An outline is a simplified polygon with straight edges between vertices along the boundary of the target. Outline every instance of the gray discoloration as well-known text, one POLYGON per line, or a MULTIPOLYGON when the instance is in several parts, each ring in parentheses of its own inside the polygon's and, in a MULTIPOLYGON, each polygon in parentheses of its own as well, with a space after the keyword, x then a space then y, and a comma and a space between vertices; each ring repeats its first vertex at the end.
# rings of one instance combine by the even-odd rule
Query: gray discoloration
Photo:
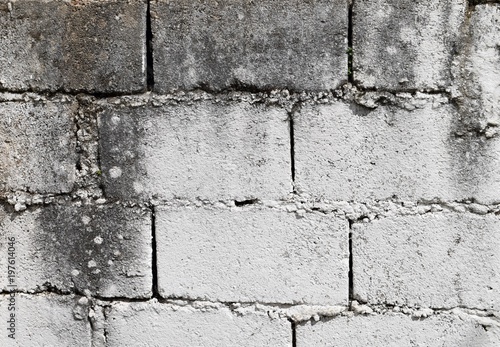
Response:
POLYGON ((76 145, 74 117, 79 105, 73 100, 67 101, 53 101, 13 102, 0 102, 0 175, 0 191, 22 190, 37 193, 65 193, 71 190, 75 181, 77 157, 75 149, 76 145))
MULTIPOLYGON (((19 275, 18 285, 20 289, 31 290, 55 288, 64 292, 73 291, 104 297, 118 297, 141 298, 150 296, 152 283, 151 261, 151 215, 138 209, 115 206, 70 206, 51 205, 27 211, 19 215, 5 210, 1 211, 1 232, 4 239, 8 236, 15 236, 17 240, 19 275)), ((7 252, 2 245, 2 252, 7 252)))
POLYGON ((147 105, 134 108, 108 104, 103 106, 103 111, 99 117, 101 162, 104 179, 104 190, 107 197, 122 199, 146 199, 198 198, 216 200, 221 199, 242 200, 265 197, 274 198, 285 196, 291 191, 289 132, 286 111, 280 108, 242 102, 200 102, 155 107, 147 105))
MULTIPOLYGON (((2 68, 0 79, 0 87, 12 90, 55 90, 101 92, 105 93, 141 91, 145 89, 145 23, 146 5, 144 0, 122 1, 78 1, 50 0, 23 0, 10 2, 11 11, 0 11, 0 35, 3 47, 10 47, 0 51, 0 64, 2 68)), ((7 0, 1 0, 2 4, 8 4, 7 0)))
POLYGON ((466 0, 441 0, 432 2, 420 0, 358 0, 353 2, 354 78, 357 83, 364 87, 371 87, 394 90, 423 89, 442 89, 451 85, 451 61, 457 53, 461 27, 465 18, 466 0))
POLYGON ((290 1, 270 0, 251 2, 244 0, 215 2, 203 0, 177 0, 173 1, 157 0, 152 2, 152 11, 154 46, 155 89, 162 92, 178 89, 202 88, 212 90, 247 87, 254 88, 286 88, 294 90, 318 90, 333 89, 347 79, 347 0, 294 0, 290 1))

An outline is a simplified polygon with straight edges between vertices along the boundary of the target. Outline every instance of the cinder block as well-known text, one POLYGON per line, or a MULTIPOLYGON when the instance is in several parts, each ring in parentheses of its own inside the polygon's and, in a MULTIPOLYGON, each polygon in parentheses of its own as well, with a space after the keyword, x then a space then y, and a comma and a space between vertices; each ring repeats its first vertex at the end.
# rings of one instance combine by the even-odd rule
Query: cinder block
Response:
POLYGON ((500 242, 498 238, 500 231, 500 217, 490 214, 481 216, 467 213, 461 214, 449 212, 414 216, 406 216, 386 218, 368 223, 353 224, 353 249, 354 295, 361 300, 371 303, 405 304, 411 306, 423 306, 439 308, 448 308, 462 306, 471 308, 499 310, 500 306, 500 280, 498 274, 500 266, 500 242))
POLYGON ((442 104, 412 99, 415 105, 407 109, 391 106, 381 106, 365 114, 352 105, 340 102, 329 105, 305 106, 294 116, 295 154, 295 181, 298 190, 307 192, 317 197, 339 200, 356 201, 382 200, 394 197, 408 201, 439 199, 453 201, 473 198, 485 204, 500 202, 500 141, 498 137, 489 138, 469 131, 461 122, 458 112, 449 104, 442 104))
POLYGON ((497 328, 488 327, 488 331, 475 321, 462 316, 457 316, 450 314, 435 315, 425 319, 417 319, 401 314, 388 313, 390 314, 368 316, 340 317, 324 322, 302 324, 297 326, 297 347, 313 346, 318 347, 334 346, 343 347, 363 347, 367 346, 380 347, 409 347, 416 346, 439 347, 474 346, 491 347, 498 346, 500 342, 497 328))
POLYGON ((22 91, 26 90, 41 91, 46 90, 81 91, 106 93, 121 92, 131 92, 144 90, 146 81, 145 66, 146 1, 141 0, 121 1, 81 0, 77 1, 57 0, 34 0, 12 1, 2 0, 0 4, 0 33, 3 48, 0 52, 0 87, 11 90, 22 91))
POLYGON ((77 346, 91 346, 91 328, 88 318, 89 311, 88 300, 80 297, 51 295, 29 295, 16 293, 11 295, 5 294, 0 295, 0 315, 2 330, 0 337, 0 345, 12 347, 27 347, 50 346, 58 347, 77 346), (10 337, 11 333, 14 338, 10 337))
POLYGON ((424 89, 443 89, 451 85, 451 62, 458 51, 458 46, 461 40, 461 29, 464 22, 467 0, 437 0, 430 3, 424 0, 356 0, 353 9, 353 44, 354 78, 359 85, 368 88, 377 88, 393 90, 424 89))
POLYGON ((73 119, 78 106, 76 102, 71 101, 65 102, 48 101, 38 102, 0 102, 0 136, 2 140, 0 144, 0 190, 4 192, 19 190, 37 193, 65 193, 71 191, 75 181, 77 157, 76 152, 75 125, 73 119))
POLYGON ((101 161, 104 179, 104 188, 107 196, 123 199, 147 199, 153 197, 158 199, 187 198, 198 198, 216 200, 223 199, 280 198, 292 192, 291 181, 289 128, 286 111, 280 108, 255 105, 246 102, 222 103, 204 101, 192 103, 158 107, 146 106, 131 108, 107 105, 99 120, 101 161))
POLYGON ((230 302, 300 303, 315 304, 347 304, 348 288, 348 222, 338 217, 310 214, 300 218, 294 213, 268 209, 244 209, 222 210, 198 208, 184 208, 175 210, 159 209, 156 215, 156 226, 158 261, 158 283, 160 296, 230 302))
MULTIPOLYGON (((127 208, 116 206, 69 206, 50 205, 40 208, 31 208, 21 214, 13 212, 11 207, 5 207, 0 210, 0 234, 3 240, 0 246, 0 250, 4 256, 0 258, 0 266, 7 270, 9 245, 7 239, 15 237, 14 261, 16 266, 16 289, 25 291, 42 290, 46 288, 54 288, 63 292, 74 291, 80 293, 88 290, 90 294, 102 297, 117 297, 142 298, 151 296, 152 284, 151 219, 150 214, 134 208, 127 208)), ((2 289, 11 289, 8 277, 4 275, 0 281, 2 289)))
POLYGON ((155 90, 165 92, 179 89, 191 89, 200 88, 218 91, 231 88, 246 87, 263 89, 274 88, 286 88, 294 90, 319 90, 334 89, 347 80, 348 0, 315 0, 311 1, 293 0, 264 0, 254 2, 243 0, 213 2, 204 0, 158 0, 151 3, 154 50, 155 90))
POLYGON ((272 319, 264 314, 252 313, 240 314, 232 313, 228 308, 212 305, 196 309, 189 306, 180 307, 167 304, 161 304, 153 301, 145 303, 116 303, 107 311, 107 341, 107 346, 113 347, 124 346, 152 346, 167 345, 172 347, 177 346, 215 346, 290 346, 292 342, 292 332, 290 323, 283 319, 272 319))
POLYGON ((483 132, 488 136, 497 136, 500 123, 500 90, 499 86, 500 74, 500 66, 498 62, 500 58, 500 14, 500 4, 476 5, 470 15, 470 21, 466 32, 467 40, 463 39, 461 53, 456 59, 454 63, 456 67, 456 86, 462 97, 457 99, 462 111, 461 115, 466 122, 483 132))

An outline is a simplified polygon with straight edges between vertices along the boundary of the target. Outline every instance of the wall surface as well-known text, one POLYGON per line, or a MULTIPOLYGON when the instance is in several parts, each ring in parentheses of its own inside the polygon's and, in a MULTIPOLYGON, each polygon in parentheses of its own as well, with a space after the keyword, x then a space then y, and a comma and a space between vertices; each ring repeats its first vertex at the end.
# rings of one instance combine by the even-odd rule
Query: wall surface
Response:
POLYGON ((500 347, 500 1, 458 0, 218 0, 0 0, 0 346, 265 346, 500 347))

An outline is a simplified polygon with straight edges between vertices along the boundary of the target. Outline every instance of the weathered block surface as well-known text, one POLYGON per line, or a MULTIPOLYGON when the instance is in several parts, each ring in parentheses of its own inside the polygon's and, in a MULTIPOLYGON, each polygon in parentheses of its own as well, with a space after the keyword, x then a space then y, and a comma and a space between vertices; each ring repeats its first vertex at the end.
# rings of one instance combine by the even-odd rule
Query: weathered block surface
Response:
POLYGON ((170 199, 176 197, 213 199, 245 199, 265 197, 274 198, 285 196, 292 190, 291 183, 289 127, 285 110, 279 108, 254 105, 245 102, 224 104, 208 101, 159 107, 145 106, 133 109, 108 105, 100 116, 100 149, 105 191, 108 196, 124 199, 149 198, 170 199))
POLYGON ((467 40, 463 40, 460 54, 454 63, 456 75, 456 86, 462 97, 458 99, 462 117, 471 126, 489 136, 497 135, 500 122, 500 90, 499 86, 500 76, 500 64, 498 64, 500 57, 500 4, 477 5, 472 12, 467 33, 467 40))
POLYGON ((346 0, 324 0, 302 1, 267 0, 254 2, 244 0, 215 2, 200 0, 178 0, 174 1, 159 0, 151 2, 154 45, 155 90, 163 92, 179 89, 194 89, 200 87, 213 90, 220 90, 243 85, 260 88, 287 88, 297 90, 318 90, 333 89, 347 79, 347 44, 348 6, 346 0))
POLYGON ((181 307, 153 302, 147 303, 115 303, 107 313, 107 346, 157 346, 161 345, 176 346, 228 346, 291 346, 292 335, 290 323, 283 319, 270 319, 266 314, 239 314, 231 313, 229 309, 221 307, 210 307, 195 309, 187 306, 181 307))
POLYGON ((434 1, 430 4, 424 0, 361 0, 354 1, 353 14, 353 23, 354 77, 357 82, 364 87, 372 87, 396 90, 421 88, 428 89, 441 89, 451 85, 451 62, 455 54, 461 39, 460 33, 461 27, 465 19, 466 0, 442 0, 434 1))
POLYGON ((50 101, 40 102, 0 102, 0 170, 0 191, 7 191, 20 190, 41 193, 63 193, 71 191, 75 181, 76 169, 76 150, 75 127, 73 119, 77 106, 76 102, 54 102, 50 101))
POLYGON ((325 322, 309 323, 297 326, 297 347, 313 346, 318 347, 334 346, 343 347, 363 347, 367 346, 380 347, 411 347, 415 346, 440 347, 473 346, 491 347, 498 346, 500 342, 497 328, 490 328, 487 332, 480 324, 463 316, 458 316, 447 314, 436 315, 426 319, 416 320, 409 316, 401 314, 384 314, 386 315, 340 317, 325 322))
POLYGON ((462 306, 481 309, 500 309, 500 280, 498 273, 500 266, 500 242, 498 236, 500 232, 500 217, 492 215, 479 216, 472 214, 443 213, 419 216, 405 216, 381 219, 365 224, 354 224, 353 230, 354 284, 354 295, 360 299, 372 303, 406 304, 411 306, 452 307, 462 306))
POLYGON ((12 298, 7 294, 2 294, 0 298, 0 317, 2 324, 2 332, 0 336, 0 345, 8 347, 29 347, 48 346, 61 347, 74 346, 91 347, 91 327, 87 317, 89 312, 88 302, 85 298, 53 295, 39 295, 35 296, 22 294, 17 294, 12 298), (13 316, 15 330, 9 330, 11 326, 12 312, 13 316), (14 333, 14 340, 7 335, 14 333))
POLYGON ((500 202, 500 140, 468 132, 467 126, 460 122, 460 117, 451 105, 415 100, 414 110, 409 110, 392 106, 381 106, 365 115, 356 113, 355 109, 344 103, 320 106, 306 106, 294 117, 296 185, 299 190, 306 191, 317 197, 323 197, 331 199, 364 201, 388 199, 395 196, 403 200, 431 200, 435 198, 452 201, 473 198, 482 203, 500 202))
POLYGON ((0 50, 0 87, 12 90, 53 90, 101 92, 129 92, 145 90, 145 62, 146 2, 142 0, 123 1, 119 0, 104 1, 96 0, 75 1, 57 0, 34 0, 12 1, 1 0, 0 5, 0 35, 4 49, 0 50))
POLYGON ((308 214, 299 219, 295 214, 277 210, 261 209, 247 209, 221 210, 197 208, 186 208, 177 210, 161 209, 156 213, 159 293, 164 297, 177 297, 215 301, 285 303, 332 304, 346 304, 348 293, 348 221, 331 216, 308 214))
MULTIPOLYGON (((104 297, 147 297, 151 295, 152 284, 151 219, 149 214, 137 209, 114 206, 87 206, 83 207, 50 205, 42 208, 30 209, 21 214, 13 213, 12 208, 1 208, 0 213, 0 234, 3 240, 16 237, 15 254, 17 269, 17 283, 20 290, 29 291, 51 286, 63 291, 76 290, 80 293, 88 289, 92 295, 104 297)), ((1 254, 7 255, 8 245, 6 241, 0 245, 1 254)), ((1 289, 8 288, 7 275, 1 279, 1 289)), ((0 266, 7 269, 7 256, 0 258, 0 266)))

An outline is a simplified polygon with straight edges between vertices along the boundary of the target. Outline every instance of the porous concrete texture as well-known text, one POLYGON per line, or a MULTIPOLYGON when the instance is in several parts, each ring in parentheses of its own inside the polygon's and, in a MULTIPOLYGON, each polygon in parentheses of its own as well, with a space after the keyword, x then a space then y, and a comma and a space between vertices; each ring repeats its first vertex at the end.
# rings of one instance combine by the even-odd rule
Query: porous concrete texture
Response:
POLYGON ((290 163, 290 142, 288 116, 285 110, 279 107, 247 102, 220 102, 211 100, 156 106, 147 103, 133 108, 126 105, 105 104, 99 116, 100 146, 100 158, 104 180, 104 189, 107 196, 125 200, 130 199, 148 200, 152 198, 163 200, 175 198, 208 199, 214 201, 221 199, 242 200, 257 198, 282 198, 292 191, 290 163))
POLYGON ((353 274, 353 295, 359 300, 373 304, 388 304, 442 308, 465 307, 498 311, 500 307, 500 279, 497 272, 500 267, 500 242, 498 238, 500 231, 500 217, 493 214, 480 215, 469 213, 447 213, 443 212, 418 216, 401 216, 376 220, 369 223, 354 223, 352 230, 353 274))
POLYGON ((156 223, 159 295, 168 298, 183 298, 230 302, 256 302, 290 304, 321 304, 325 305, 346 304, 348 299, 348 221, 334 216, 327 217, 312 213, 299 215, 278 209, 251 207, 241 208, 237 207, 230 209, 205 208, 159 209, 156 213, 156 223))
POLYGON ((99 0, 21 0, 13 1, 1 0, 0 5, 0 34, 3 49, 0 50, 0 65, 2 69, 0 77, 0 88, 18 91, 81 91, 103 93, 131 92, 146 90, 146 0, 132 0, 128 1, 114 0, 105 1, 99 0))
POLYGON ((188 90, 199 88, 216 91, 240 87, 265 89, 284 88, 295 90, 321 90, 334 89, 347 80, 348 0, 314 0, 310 1, 294 0, 266 0, 255 2, 243 0, 214 2, 203 0, 153 0, 151 6, 154 51, 155 91, 170 92, 177 89, 188 90))
POLYGON ((76 177, 76 166, 77 162, 75 126, 74 119, 78 105, 72 98, 38 101, 13 100, 7 95, 0 94, 0 136, 1 140, 0 149, 0 189, 2 193, 19 190, 34 193, 66 193, 72 190, 76 177))
MULTIPOLYGON (((115 297, 144 298, 152 295, 152 278, 151 219, 149 212, 136 208, 125 208, 117 205, 81 206, 68 204, 63 206, 51 204, 43 207, 33 207, 19 215, 13 213, 13 207, 0 207, 0 235, 5 240, 11 237, 15 238, 15 261, 17 289, 32 292, 48 290, 65 293, 74 292, 101 297, 115 297)), ((10 290, 8 276, 3 276, 0 283, 3 290, 10 290)), ((2 254, 8 255, 8 242, 1 242, 0 247, 2 254)), ((8 256, 0 257, 0 265, 7 270, 8 256)))
POLYGON ((298 190, 319 198, 352 201, 368 201, 389 199, 395 197, 404 201, 431 201, 436 198, 445 201, 459 201, 471 198, 486 204, 500 202, 500 141, 495 137, 487 137, 481 134, 471 133, 467 125, 462 123, 457 109, 444 98, 431 96, 415 97, 405 94, 393 105, 382 105, 369 108, 344 102, 334 102, 329 105, 304 105, 294 116, 295 185, 298 190))
POLYGON ((369 346, 402 347, 422 346, 431 347, 442 347, 471 346, 492 347, 500 345, 500 336, 489 327, 486 328, 474 319, 466 316, 446 313, 434 315, 427 318, 417 318, 399 313, 388 313, 366 316, 358 315, 351 317, 341 317, 323 322, 302 324, 297 326, 297 347, 313 346, 318 347, 334 346, 343 347, 362 347, 369 346))
POLYGON ((50 294, 38 295, 14 294, 14 295, 2 293, 0 297, 0 318, 3 325, 2 334, 0 334, 0 345, 11 347, 28 347, 51 346, 58 347, 77 346, 92 347, 91 335, 92 333, 90 321, 88 317, 92 310, 89 304, 89 300, 84 297, 74 296, 63 296, 50 294), (9 331, 11 324, 7 322, 14 320, 14 329, 9 331), (14 338, 10 338, 7 334, 13 334, 14 338), (13 311, 8 309, 13 307, 13 311))
POLYGON ((292 340, 291 324, 286 319, 278 318, 270 318, 267 314, 260 312, 233 312, 228 308, 221 305, 206 303, 194 307, 185 303, 183 306, 168 304, 163 304, 153 301, 142 303, 116 303, 106 310, 107 323, 106 328, 106 334, 107 346, 158 346, 162 345, 177 346, 291 346, 292 340))
POLYGON ((354 0, 353 6, 353 78, 361 87, 394 90, 410 90, 414 89, 443 90, 452 84, 451 71, 451 62, 458 51, 458 46, 462 38, 459 34, 466 19, 467 0, 437 0, 430 3, 424 0, 354 0))

